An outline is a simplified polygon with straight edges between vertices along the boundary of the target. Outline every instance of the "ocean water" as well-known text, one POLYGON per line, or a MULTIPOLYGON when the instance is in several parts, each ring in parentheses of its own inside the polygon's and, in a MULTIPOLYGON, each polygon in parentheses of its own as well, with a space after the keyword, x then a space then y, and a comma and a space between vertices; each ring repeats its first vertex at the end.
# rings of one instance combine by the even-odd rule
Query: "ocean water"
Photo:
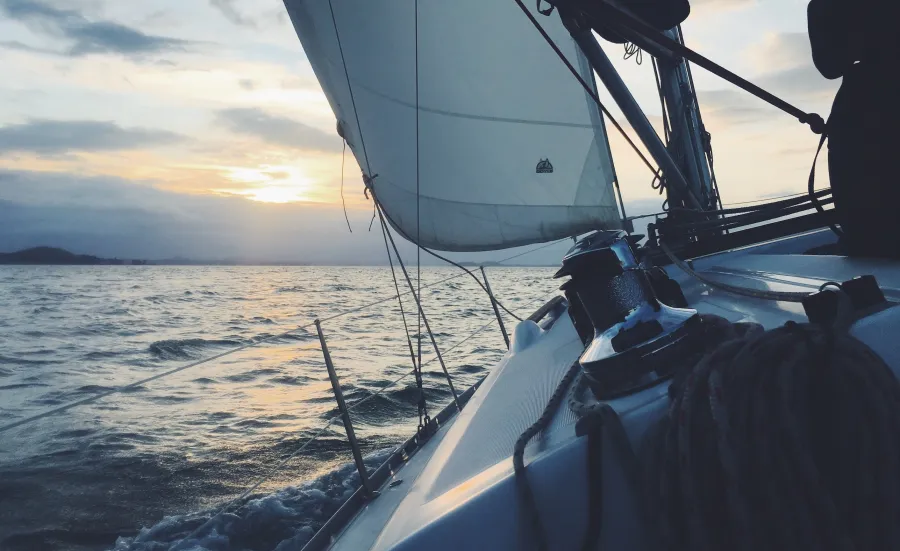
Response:
MULTIPOLYGON (((298 550, 359 483, 339 420, 279 470, 271 469, 318 433, 337 412, 314 326, 272 339, 285 332, 393 295, 394 285, 389 268, 323 267, 190 267, 120 266, 74 267, 0 267, 0 425, 263 339, 271 341, 0 434, 0 550, 135 550, 204 549, 298 550), (209 523, 217 508, 238 496, 258 478, 272 474, 259 488, 209 523)), ((414 433, 417 422, 415 378, 408 377, 392 387, 386 386, 412 369, 398 302, 392 300, 322 323, 348 404, 379 394, 353 410, 353 421, 370 469, 379 466, 392 449, 414 433)), ((462 273, 456 268, 422 268, 423 304, 457 390, 468 388, 501 358, 505 347, 487 296, 468 275, 427 286, 462 273)), ((489 268, 492 290, 509 309, 525 318, 557 291, 550 268, 489 268)), ((447 383, 437 361, 425 366, 424 387, 432 415, 451 400, 447 383)), ((408 294, 403 301, 412 333, 418 331, 414 303, 408 294)), ((422 340, 424 361, 434 356, 427 337, 422 340)), ((510 332, 515 320, 505 315, 510 332)))

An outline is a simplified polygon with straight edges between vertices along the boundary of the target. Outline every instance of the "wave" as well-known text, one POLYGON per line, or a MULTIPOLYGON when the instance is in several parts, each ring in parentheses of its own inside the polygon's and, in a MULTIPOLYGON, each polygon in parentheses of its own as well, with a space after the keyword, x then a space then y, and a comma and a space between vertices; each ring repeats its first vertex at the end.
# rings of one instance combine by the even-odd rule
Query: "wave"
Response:
MULTIPOLYGON (((156 551, 177 545, 178 549, 197 551, 238 551, 246 549, 261 551, 284 551, 300 549, 360 485, 359 476, 353 464, 347 463, 316 479, 297 486, 290 486, 267 495, 257 494, 249 496, 227 512, 215 517, 216 509, 193 514, 166 517, 154 526, 142 528, 135 537, 118 537, 112 551, 156 551)), ((369 454, 363 459, 370 474, 388 458, 393 450, 389 448, 369 454)))
POLYGON ((176 339, 156 341, 148 347, 149 352, 158 358, 163 360, 182 359, 193 359, 199 357, 199 354, 203 349, 220 346, 236 346, 244 344, 238 340, 222 339, 209 340, 198 338, 192 339, 176 339))
POLYGON ((21 358, 11 357, 0 355, 0 365, 6 364, 7 365, 43 365, 57 363, 59 363, 53 360, 36 360, 21 358))
POLYGON ((301 286, 291 286, 289 287, 281 287, 276 290, 277 293, 287 293, 306 292, 309 290, 305 287, 301 286))
POLYGON ((232 382, 249 382, 263 376, 280 374, 280 370, 271 368, 262 368, 223 377, 226 380, 232 382))

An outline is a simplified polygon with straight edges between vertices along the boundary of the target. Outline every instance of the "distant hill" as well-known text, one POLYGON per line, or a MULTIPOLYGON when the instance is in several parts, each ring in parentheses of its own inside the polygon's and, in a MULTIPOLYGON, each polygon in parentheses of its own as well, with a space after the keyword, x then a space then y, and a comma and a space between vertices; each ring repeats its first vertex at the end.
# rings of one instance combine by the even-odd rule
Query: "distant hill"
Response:
POLYGON ((10 253, 0 253, 0 264, 13 265, 110 265, 135 264, 143 264, 143 261, 128 261, 117 259, 107 259, 89 255, 78 255, 61 248, 49 247, 34 247, 10 253))

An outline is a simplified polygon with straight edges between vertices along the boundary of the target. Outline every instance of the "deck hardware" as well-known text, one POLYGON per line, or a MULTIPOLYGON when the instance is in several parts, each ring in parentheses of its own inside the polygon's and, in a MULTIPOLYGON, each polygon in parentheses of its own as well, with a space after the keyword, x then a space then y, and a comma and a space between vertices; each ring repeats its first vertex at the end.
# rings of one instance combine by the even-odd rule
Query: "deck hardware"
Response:
POLYGON ((510 349, 510 340, 502 318, 495 298, 493 294, 483 265, 480 268, 492 307, 497 318, 507 349, 510 349))
POLYGON ((320 321, 316 319, 315 324, 320 342, 329 377, 342 418, 356 467, 360 476, 361 484, 368 498, 377 497, 377 493, 373 492, 355 433, 353 429, 350 414, 343 395, 340 383, 333 364, 326 342, 320 321))

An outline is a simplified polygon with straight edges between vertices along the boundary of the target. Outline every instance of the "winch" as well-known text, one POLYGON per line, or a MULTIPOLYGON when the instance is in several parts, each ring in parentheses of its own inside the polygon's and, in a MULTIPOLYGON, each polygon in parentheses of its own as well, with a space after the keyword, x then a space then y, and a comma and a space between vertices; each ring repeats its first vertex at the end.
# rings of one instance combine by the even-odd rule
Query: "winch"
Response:
POLYGON ((617 231, 599 231, 591 234, 577 242, 564 258, 556 277, 571 277, 561 287, 568 299, 570 316, 586 347, 579 360, 583 372, 597 399, 607 399, 622 394, 665 375, 679 360, 697 349, 702 329, 700 317, 695 310, 669 306, 660 301, 651 281, 651 271, 641 266, 625 233, 617 231))

